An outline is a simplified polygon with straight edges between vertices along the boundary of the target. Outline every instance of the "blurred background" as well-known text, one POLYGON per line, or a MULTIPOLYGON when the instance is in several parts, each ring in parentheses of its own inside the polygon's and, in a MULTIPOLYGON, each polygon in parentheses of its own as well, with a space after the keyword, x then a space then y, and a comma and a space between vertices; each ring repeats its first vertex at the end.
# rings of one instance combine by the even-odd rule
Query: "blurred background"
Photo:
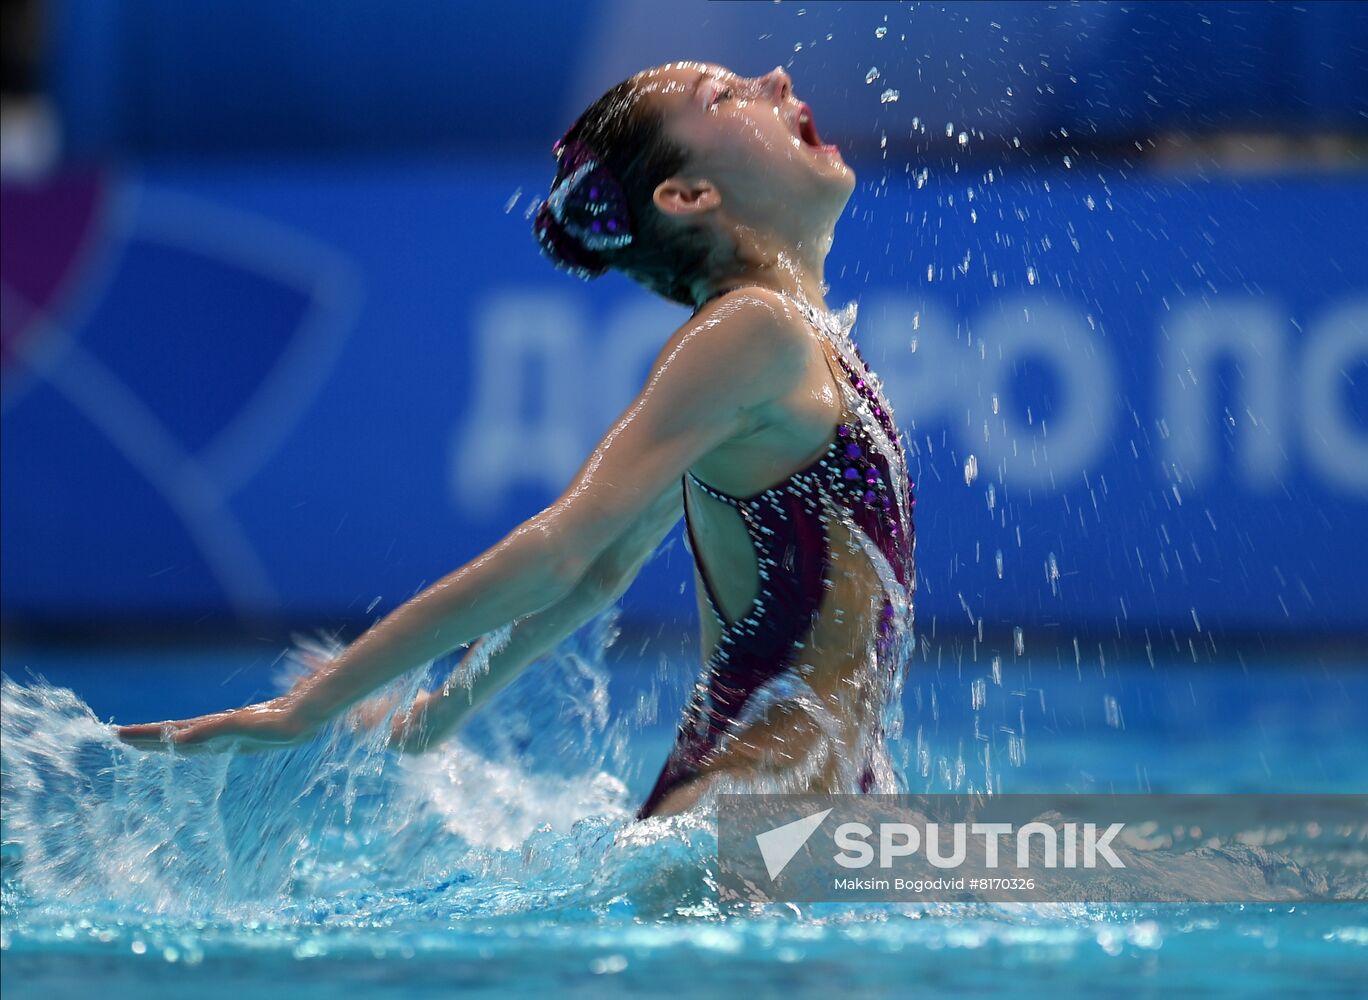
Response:
MULTIPOLYGON (((3 629, 7 670, 23 669, 43 645, 235 641, 273 657, 293 630, 322 629, 348 637, 554 500, 641 381, 652 356, 685 314, 614 275, 587 285, 554 271, 539 255, 527 221, 552 176, 551 143, 591 99, 638 68, 684 58, 719 62, 747 75, 785 65, 825 139, 839 143, 860 177, 828 265, 832 305, 859 300, 858 337, 908 434, 918 482, 918 619, 928 659, 1033 655, 1071 666, 1119 656, 1223 664, 1294 648, 1310 662, 1368 652, 1368 5, 1345 3, 742 3, 527 0, 516 5, 240 2, 3 0, 3 629)), ((688 651, 696 624, 688 556, 675 534, 624 600, 623 625, 639 650, 688 651)))

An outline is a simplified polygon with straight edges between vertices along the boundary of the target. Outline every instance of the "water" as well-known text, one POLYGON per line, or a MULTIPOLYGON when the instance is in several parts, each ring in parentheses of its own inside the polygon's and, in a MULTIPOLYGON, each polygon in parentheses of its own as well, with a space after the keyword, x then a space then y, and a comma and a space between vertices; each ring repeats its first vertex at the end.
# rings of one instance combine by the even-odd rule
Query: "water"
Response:
MULTIPOLYGON (((308 747, 277 754, 179 759, 131 751, 112 742, 97 718, 138 719, 189 714, 269 693, 273 651, 10 651, 5 652, 3 968, 7 997, 124 996, 164 986, 210 998, 495 995, 599 996, 609 992, 783 995, 894 994, 940 991, 1265 995, 1360 995, 1368 974, 1368 904, 1208 906, 825 905, 721 910, 710 891, 716 836, 707 815, 631 824, 629 817, 663 759, 690 674, 680 662, 609 661, 604 624, 523 679, 457 742, 423 758, 397 758, 344 727, 308 747)), ((895 751, 914 790, 993 786, 1009 791, 1360 791, 1368 786, 1368 669, 1222 663, 1187 668, 1016 657, 921 657, 905 688, 906 738, 895 751)))

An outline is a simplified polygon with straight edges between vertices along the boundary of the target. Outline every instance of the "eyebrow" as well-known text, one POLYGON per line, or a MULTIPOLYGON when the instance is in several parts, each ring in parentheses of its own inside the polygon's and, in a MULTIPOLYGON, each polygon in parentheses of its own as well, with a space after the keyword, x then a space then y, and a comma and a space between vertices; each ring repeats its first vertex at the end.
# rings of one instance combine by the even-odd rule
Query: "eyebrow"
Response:
POLYGON ((697 96, 701 85, 707 80, 715 80, 721 84, 726 79, 728 85, 736 86, 742 78, 733 71, 727 71, 726 78, 720 75, 704 72, 700 72, 691 90, 691 96, 697 96))

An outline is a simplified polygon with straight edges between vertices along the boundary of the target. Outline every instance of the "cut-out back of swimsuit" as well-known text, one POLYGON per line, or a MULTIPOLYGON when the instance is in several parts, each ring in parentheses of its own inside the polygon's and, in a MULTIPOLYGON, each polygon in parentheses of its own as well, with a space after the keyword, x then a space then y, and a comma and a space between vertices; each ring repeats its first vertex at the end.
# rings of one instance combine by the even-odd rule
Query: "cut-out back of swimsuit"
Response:
POLYGON ((689 472, 684 482, 686 527, 707 601, 722 630, 681 723, 674 749, 639 815, 650 815, 669 792, 697 775, 702 764, 737 728, 758 693, 794 670, 798 653, 821 610, 831 563, 830 521, 835 517, 852 524, 868 543, 864 546, 886 584, 877 642, 882 660, 893 633, 910 628, 913 538, 913 499, 904 452, 881 386, 846 333, 855 318, 853 304, 842 314, 823 314, 801 302, 797 304, 822 333, 827 361, 834 352, 840 370, 830 372, 841 383, 842 415, 825 450, 817 459, 761 492, 742 498, 723 493, 689 472), (688 503, 688 480, 701 491, 738 511, 753 548, 758 579, 755 597, 742 616, 728 622, 698 549, 688 503))

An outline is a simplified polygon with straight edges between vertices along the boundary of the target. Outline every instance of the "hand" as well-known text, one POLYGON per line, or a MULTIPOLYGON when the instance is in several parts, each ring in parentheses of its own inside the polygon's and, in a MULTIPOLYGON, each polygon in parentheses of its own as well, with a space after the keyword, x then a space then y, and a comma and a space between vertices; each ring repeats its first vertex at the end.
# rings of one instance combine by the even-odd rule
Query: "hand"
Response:
POLYGON ((118 738, 129 745, 148 750, 175 750, 188 753, 247 752, 281 748, 303 742, 309 738, 316 728, 301 721, 285 695, 272 700, 234 710, 206 715, 189 719, 115 727, 118 738))

